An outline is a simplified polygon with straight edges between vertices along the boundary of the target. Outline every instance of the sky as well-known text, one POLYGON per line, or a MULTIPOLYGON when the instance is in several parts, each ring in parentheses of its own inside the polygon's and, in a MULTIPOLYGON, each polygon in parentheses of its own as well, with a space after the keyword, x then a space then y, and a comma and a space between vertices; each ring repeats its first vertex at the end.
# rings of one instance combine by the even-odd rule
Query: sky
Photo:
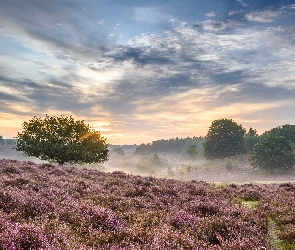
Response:
POLYGON ((22 131, 22 123, 35 117, 71 115, 78 120, 83 120, 96 130, 100 131, 110 144, 135 144, 148 143, 155 140, 179 137, 205 136, 212 122, 217 119, 225 118, 232 119, 246 129, 255 128, 260 134, 276 126, 287 124, 295 124, 295 0, 160 0, 0 0, 0 134, 5 138, 12 138, 22 131))

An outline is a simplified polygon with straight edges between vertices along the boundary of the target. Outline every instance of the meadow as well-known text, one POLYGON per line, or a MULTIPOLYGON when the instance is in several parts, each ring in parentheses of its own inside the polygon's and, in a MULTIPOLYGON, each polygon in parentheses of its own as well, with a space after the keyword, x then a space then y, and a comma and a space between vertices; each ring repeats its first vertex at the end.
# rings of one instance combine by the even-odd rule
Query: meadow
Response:
POLYGON ((3 159, 0 164, 0 249, 190 249, 286 249, 290 250, 295 249, 295 184, 289 183, 262 185, 254 184, 216 184, 199 181, 185 181, 128 174, 118 171, 108 173, 92 169, 67 166, 58 166, 46 163, 37 164, 32 162, 3 159))

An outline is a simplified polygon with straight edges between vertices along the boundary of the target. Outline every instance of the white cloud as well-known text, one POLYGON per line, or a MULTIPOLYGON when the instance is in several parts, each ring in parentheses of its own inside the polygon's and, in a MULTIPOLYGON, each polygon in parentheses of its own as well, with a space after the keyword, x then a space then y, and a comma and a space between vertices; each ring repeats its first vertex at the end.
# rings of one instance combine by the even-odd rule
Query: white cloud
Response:
POLYGON ((97 22, 97 23, 101 25, 105 23, 104 19, 102 19, 97 22))
POLYGON ((209 12, 211 13, 206 13, 205 16, 208 17, 214 17, 215 15, 215 13, 213 12, 209 12))
POLYGON ((165 14, 163 10, 157 8, 149 7, 138 7, 133 9, 133 17, 136 21, 153 24, 167 21, 172 18, 171 17, 171 16, 167 14, 165 14))
POLYGON ((229 21, 223 22, 219 21, 207 20, 202 23, 203 24, 203 28, 206 30, 211 31, 222 31, 227 29, 228 28, 229 28, 234 25, 234 23, 229 21))
POLYGON ((243 7, 247 7, 247 6, 246 2, 245 4, 243 0, 238 0, 236 1, 240 2, 243 7))
POLYGON ((282 11, 266 10, 264 11, 257 11, 246 14, 245 17, 246 20, 254 22, 269 23, 273 21, 282 14, 282 11))

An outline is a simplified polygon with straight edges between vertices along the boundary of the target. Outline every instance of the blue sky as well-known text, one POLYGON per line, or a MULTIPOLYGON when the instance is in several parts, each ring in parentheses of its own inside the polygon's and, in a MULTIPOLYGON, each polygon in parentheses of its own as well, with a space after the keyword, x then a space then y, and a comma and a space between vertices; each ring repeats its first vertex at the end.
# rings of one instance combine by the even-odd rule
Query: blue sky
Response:
POLYGON ((213 120, 229 117, 246 128, 253 127, 260 133, 282 124, 295 124, 295 1, 226 0, 222 1, 186 0, 154 1, 124 0, 1 0, 0 6, 0 134, 5 138, 12 138, 22 131, 22 123, 35 116, 56 115, 71 115, 77 119, 82 119, 103 134, 109 143, 118 144, 146 143, 159 139, 205 135, 213 120))

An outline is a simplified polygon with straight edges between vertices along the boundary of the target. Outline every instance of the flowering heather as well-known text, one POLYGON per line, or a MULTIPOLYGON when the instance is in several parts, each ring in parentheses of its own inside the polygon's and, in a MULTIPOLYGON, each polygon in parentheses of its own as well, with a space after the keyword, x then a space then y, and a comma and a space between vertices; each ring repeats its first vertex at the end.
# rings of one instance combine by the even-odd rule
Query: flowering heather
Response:
POLYGON ((0 160, 0 249, 128 249, 234 249, 274 249, 271 237, 274 223, 276 232, 275 236, 281 245, 289 249, 294 249, 295 233, 295 185, 288 183, 280 185, 229 185, 217 189, 215 185, 196 181, 184 182, 173 180, 128 175, 122 172, 105 173, 95 170, 56 166, 49 164, 37 164, 30 162, 21 162, 9 160, 0 160), (245 206, 247 202, 255 203, 254 207, 245 206))

